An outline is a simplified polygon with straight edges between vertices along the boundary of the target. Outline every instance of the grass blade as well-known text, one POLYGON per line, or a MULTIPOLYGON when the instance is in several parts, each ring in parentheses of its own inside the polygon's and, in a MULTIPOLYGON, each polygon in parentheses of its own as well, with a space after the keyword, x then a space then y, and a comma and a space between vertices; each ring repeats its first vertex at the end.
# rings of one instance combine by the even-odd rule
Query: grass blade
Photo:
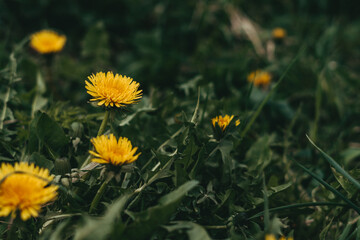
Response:
MULTIPOLYGON (((324 206, 348 206, 347 204, 331 202, 310 202, 306 203, 300 203, 283 206, 279 207, 273 208, 268 209, 270 213, 275 212, 276 212, 288 209, 299 208, 305 207, 324 206)), ((262 211, 248 218, 248 220, 251 220, 264 215, 266 211, 262 211)))
POLYGON ((198 89, 198 97, 197 102, 193 115, 191 119, 191 122, 195 124, 196 126, 199 116, 199 110, 200 100, 200 96, 201 92, 200 91, 200 86, 198 89))
POLYGON ((310 142, 321 154, 329 163, 332 166, 340 173, 356 186, 359 190, 360 188, 360 183, 355 179, 348 173, 332 158, 328 155, 321 149, 306 135, 306 136, 310 142))
POLYGON ((263 176, 263 180, 264 196, 264 225, 265 225, 264 230, 266 233, 269 229, 270 223, 270 219, 269 204, 267 194, 267 190, 265 182, 265 176, 263 176))
POLYGON ((312 172, 304 166, 297 162, 295 163, 310 175, 313 177, 325 187, 332 192, 337 196, 342 199, 352 208, 359 214, 360 214, 360 208, 357 206, 342 194, 326 182, 318 176, 312 172))

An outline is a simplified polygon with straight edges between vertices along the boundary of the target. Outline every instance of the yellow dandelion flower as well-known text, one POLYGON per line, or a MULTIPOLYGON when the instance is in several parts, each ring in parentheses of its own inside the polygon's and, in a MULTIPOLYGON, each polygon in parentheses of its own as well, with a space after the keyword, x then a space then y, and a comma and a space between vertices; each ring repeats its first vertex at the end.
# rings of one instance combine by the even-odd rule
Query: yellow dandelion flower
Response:
POLYGON ((286 37, 287 33, 285 29, 278 27, 276 29, 275 27, 272 31, 272 37, 275 39, 282 39, 286 37))
POLYGON ((14 218, 18 211, 22 220, 24 221, 28 219, 32 216, 37 217, 40 210, 43 205, 55 199, 57 195, 58 186, 50 184, 54 177, 49 174, 49 170, 43 168, 35 167, 34 164, 29 164, 21 161, 13 166, 9 164, 3 163, 0 168, 0 216, 7 216, 11 213, 14 218))
POLYGON ((265 240, 276 240, 276 238, 274 234, 266 234, 265 236, 265 240))
POLYGON ((98 101, 99 106, 105 104, 106 107, 110 105, 111 106, 121 107, 138 102, 142 95, 142 90, 138 90, 140 84, 136 82, 131 78, 117 74, 115 75, 111 72, 104 73, 100 72, 95 75, 93 74, 87 78, 91 82, 85 81, 86 85, 87 92, 93 97, 90 101, 98 101))
POLYGON ((286 240, 285 236, 282 235, 279 239, 280 240, 286 240))
POLYGON ((111 164, 115 166, 120 166, 124 164, 129 164, 137 160, 140 153, 136 155, 135 154, 138 148, 136 147, 133 148, 131 142, 125 137, 120 137, 118 141, 114 135, 110 133, 109 137, 105 135, 102 135, 95 138, 91 139, 91 141, 95 148, 96 152, 90 150, 89 153, 96 157, 91 161, 106 164, 111 164))
POLYGON ((31 35, 30 40, 30 46, 38 52, 44 54, 55 52, 58 52, 62 50, 64 46, 66 41, 66 37, 55 32, 50 30, 43 30, 38 32, 31 35))
POLYGON ((269 85, 271 81, 271 77, 272 78, 269 72, 264 71, 260 70, 256 70, 256 71, 250 73, 247 78, 248 82, 252 82, 255 86, 261 86, 259 85, 265 86, 269 85))
MULTIPOLYGON (((234 117, 234 115, 229 116, 227 114, 223 117, 220 115, 214 118, 212 118, 212 124, 215 128, 216 122, 218 125, 222 130, 223 131, 225 131, 226 128, 230 123, 234 117)), ((235 124, 237 127, 240 123, 240 120, 236 120, 235 124)))

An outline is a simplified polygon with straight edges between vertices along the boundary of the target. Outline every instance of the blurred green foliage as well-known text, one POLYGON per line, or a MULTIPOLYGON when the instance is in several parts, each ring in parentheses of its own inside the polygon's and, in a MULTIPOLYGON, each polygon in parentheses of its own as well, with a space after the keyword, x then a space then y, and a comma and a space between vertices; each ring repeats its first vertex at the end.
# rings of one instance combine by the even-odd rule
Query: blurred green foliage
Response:
MULTIPOLYGON (((333 188, 356 205, 360 203, 357 187, 338 169, 342 169, 359 181, 360 137, 360 113, 358 93, 360 86, 360 20, 358 16, 359 3, 347 1, 273 0, 173 1, 169 0, 147 1, 100 1, 0 0, 0 162, 28 161, 51 170, 61 187, 58 200, 45 208, 37 219, 31 219, 19 226, 18 237, 23 239, 263 239, 266 233, 280 231, 287 236, 294 234, 295 239, 358 239, 360 232, 358 214, 328 189, 333 188), (96 135, 105 110, 87 102, 89 98, 84 87, 88 76, 99 71, 111 71, 129 76, 139 83, 145 94, 140 103, 124 109, 113 109, 106 133, 113 132, 117 137, 126 136, 142 153, 133 166, 121 169, 111 181, 94 215, 88 214, 90 204, 105 178, 103 169, 97 167, 79 181, 76 177, 91 148, 90 139, 96 135), (48 56, 40 55, 28 46, 30 34, 45 28, 53 29, 67 36, 66 45, 62 52, 48 56), (266 88, 256 88, 247 82, 247 75, 257 69, 264 69, 272 74, 273 83, 266 88), (233 121, 225 132, 211 125, 211 118, 220 115, 234 115, 242 121, 237 128, 233 121), (341 168, 331 168, 306 138, 306 134, 339 163, 341 168), (273 40, 270 33, 275 26, 287 30, 287 36, 281 40, 273 40), (326 187, 311 176, 317 176, 331 186, 326 187), (310 176, 294 162, 305 164, 310 176), (301 205, 313 202, 317 207, 301 205), (269 222, 262 216, 270 213, 269 222), (284 73, 281 84, 275 84, 284 73), (66 164, 66 170, 60 169, 60 164, 66 164), (286 71, 295 57, 295 63, 286 71)), ((8 217, 0 226, 1 235, 6 236, 8 217)))

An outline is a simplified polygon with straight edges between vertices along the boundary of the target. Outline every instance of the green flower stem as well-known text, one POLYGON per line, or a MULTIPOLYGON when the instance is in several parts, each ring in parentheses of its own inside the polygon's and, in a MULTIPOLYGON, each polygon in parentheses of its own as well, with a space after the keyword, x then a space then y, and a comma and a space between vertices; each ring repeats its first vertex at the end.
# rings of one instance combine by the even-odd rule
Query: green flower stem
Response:
POLYGON ((89 211, 90 214, 93 213, 97 206, 100 201, 101 198, 104 193, 107 186, 109 182, 110 182, 114 175, 110 173, 109 173, 107 177, 97 192, 97 193, 91 203, 91 205, 89 211))
MULTIPOLYGON (((105 131, 105 127, 106 128, 110 113, 110 110, 106 110, 105 113, 105 114, 100 127, 98 131, 97 136, 98 136, 102 135, 105 131)), ((81 168, 83 168, 87 165, 88 165, 92 157, 93 156, 89 155, 82 165, 81 168)))
POLYGON ((105 112, 105 114, 103 120, 99 129, 97 135, 98 136, 102 135, 105 131, 106 126, 109 118, 110 112, 111 111, 107 109, 105 112))
POLYGON ((14 218, 11 219, 11 221, 8 226, 7 238, 5 239, 10 240, 14 240, 18 239, 16 233, 16 228, 17 230, 16 224, 17 216, 14 220, 14 218))
POLYGON ((56 88, 53 77, 53 64, 54 54, 52 53, 48 54, 46 54, 44 55, 45 59, 45 67, 44 65, 45 78, 48 83, 50 89, 52 94, 57 98, 59 97, 59 95, 56 88))

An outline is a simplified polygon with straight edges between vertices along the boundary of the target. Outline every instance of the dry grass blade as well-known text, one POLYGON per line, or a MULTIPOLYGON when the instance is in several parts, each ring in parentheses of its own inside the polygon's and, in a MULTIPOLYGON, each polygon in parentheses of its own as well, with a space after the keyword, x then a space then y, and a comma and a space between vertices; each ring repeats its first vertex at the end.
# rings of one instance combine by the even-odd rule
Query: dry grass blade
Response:
POLYGON ((252 43, 256 53, 260 56, 264 56, 265 54, 265 50, 262 43, 258 33, 259 31, 259 27, 255 25, 256 24, 252 21, 243 13, 238 9, 233 6, 233 5, 230 4, 226 6, 226 11, 228 14, 230 18, 231 26, 231 30, 235 36, 240 37, 244 32, 246 36, 251 42, 252 43))

